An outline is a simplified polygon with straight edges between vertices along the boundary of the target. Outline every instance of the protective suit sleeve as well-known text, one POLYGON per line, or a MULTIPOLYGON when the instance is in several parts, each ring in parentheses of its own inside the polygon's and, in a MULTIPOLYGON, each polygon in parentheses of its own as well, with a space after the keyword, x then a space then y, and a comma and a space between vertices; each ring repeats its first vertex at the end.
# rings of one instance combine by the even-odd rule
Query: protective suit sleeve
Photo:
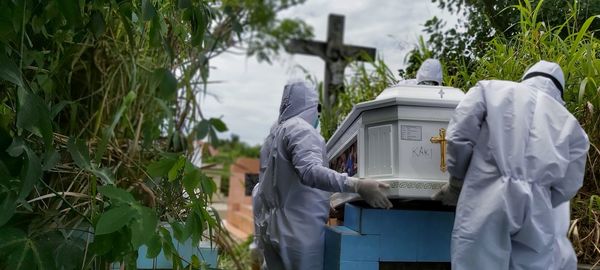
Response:
POLYGON ((552 206, 555 207, 573 198, 582 185, 585 172, 585 165, 589 148, 589 140, 584 130, 577 126, 578 131, 573 132, 570 134, 577 134, 576 136, 572 136, 570 143, 569 162, 564 179, 557 181, 551 187, 551 198, 552 206))
POLYGON ((446 136, 447 144, 447 165, 450 175, 458 179, 464 179, 468 168, 476 141, 479 136, 482 124, 486 114, 485 98, 484 100, 483 90, 480 85, 471 88, 457 107, 451 120, 448 127, 448 131, 446 136))
POLYGON ((328 168, 323 165, 323 151, 324 143, 315 129, 307 124, 305 125, 295 125, 288 130, 285 138, 287 151, 290 155, 292 163, 299 175, 303 184, 315 188, 331 192, 345 192, 345 187, 344 183, 348 177, 328 168))

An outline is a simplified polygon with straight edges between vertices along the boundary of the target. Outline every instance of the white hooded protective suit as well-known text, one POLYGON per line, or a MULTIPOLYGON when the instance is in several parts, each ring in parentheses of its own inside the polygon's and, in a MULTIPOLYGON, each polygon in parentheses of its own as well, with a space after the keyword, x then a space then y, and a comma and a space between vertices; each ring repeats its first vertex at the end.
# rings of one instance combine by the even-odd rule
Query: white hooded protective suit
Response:
POLYGON ((288 270, 299 269, 323 269, 324 231, 329 211, 329 200, 330 192, 344 192, 347 177, 326 167, 325 142, 313 125, 317 120, 318 95, 316 91, 302 82, 287 84, 284 89, 278 122, 272 129, 261 150, 261 172, 258 184, 253 191, 253 202, 257 243, 259 247, 263 249, 266 266, 269 270, 284 269, 288 270))
POLYGON ((564 86, 564 76, 558 64, 541 61, 528 70, 521 83, 506 81, 481 81, 469 91, 457 108, 448 128, 448 170, 452 177, 464 180, 457 207, 452 240, 452 270, 470 269, 555 269, 560 262, 556 255, 559 251, 556 242, 562 240, 556 237, 557 221, 552 209, 571 199, 582 185, 586 156, 589 145, 588 137, 577 121, 565 108, 561 96, 561 90, 564 86))
POLYGON ((398 85, 417 85, 427 81, 431 82, 435 82, 441 86, 442 84, 443 76, 442 71, 442 67, 440 61, 436 59, 426 59, 421 65, 417 72, 416 79, 410 79, 404 80, 399 82, 398 85))
POLYGON ((555 230, 556 234, 554 254, 555 262, 552 269, 557 270, 570 270, 577 269, 577 258, 571 242, 569 240, 567 236, 570 223, 570 203, 567 201, 554 208, 553 212, 556 223, 555 224, 555 230))

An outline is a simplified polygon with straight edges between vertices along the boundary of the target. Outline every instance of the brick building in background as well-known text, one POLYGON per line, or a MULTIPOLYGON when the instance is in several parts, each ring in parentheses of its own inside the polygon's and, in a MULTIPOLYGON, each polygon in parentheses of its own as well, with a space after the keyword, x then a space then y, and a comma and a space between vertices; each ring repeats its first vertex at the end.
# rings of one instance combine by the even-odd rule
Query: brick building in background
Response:
POLYGON ((253 234, 254 230, 251 193, 254 186, 258 182, 259 164, 259 159, 253 158, 237 158, 230 168, 230 180, 229 193, 227 201, 226 227, 231 234, 236 238, 240 240, 245 240, 249 235, 253 234))

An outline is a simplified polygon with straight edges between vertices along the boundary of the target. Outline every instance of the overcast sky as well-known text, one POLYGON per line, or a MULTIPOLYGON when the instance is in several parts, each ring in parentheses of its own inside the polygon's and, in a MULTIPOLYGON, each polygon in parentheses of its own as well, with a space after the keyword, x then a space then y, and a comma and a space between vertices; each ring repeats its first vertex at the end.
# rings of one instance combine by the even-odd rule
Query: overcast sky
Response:
MULTIPOLYGON (((277 119, 280 100, 284 85, 288 79, 302 77, 304 73, 296 66, 302 66, 322 82, 324 73, 324 62, 316 57, 288 54, 283 52, 281 57, 271 65, 267 63, 259 63, 253 58, 226 53, 214 59, 211 63, 212 68, 210 76, 210 81, 223 81, 218 84, 209 84, 208 92, 218 96, 218 100, 209 96, 202 101, 204 116, 215 117, 222 117, 230 131, 220 136, 226 138, 232 133, 239 135, 241 140, 252 145, 261 144, 268 132, 271 124, 277 119)), ((434 16, 442 17, 451 21, 447 25, 453 25, 455 21, 447 12, 443 12, 428 0, 308 0, 305 4, 291 8, 280 14, 280 17, 300 18, 313 27, 316 40, 326 40, 327 18, 330 13, 345 15, 345 23, 344 44, 367 46, 377 48, 377 56, 382 57, 393 72, 405 66, 404 60, 407 52, 414 47, 420 35, 425 35, 421 31, 426 20, 434 16)))

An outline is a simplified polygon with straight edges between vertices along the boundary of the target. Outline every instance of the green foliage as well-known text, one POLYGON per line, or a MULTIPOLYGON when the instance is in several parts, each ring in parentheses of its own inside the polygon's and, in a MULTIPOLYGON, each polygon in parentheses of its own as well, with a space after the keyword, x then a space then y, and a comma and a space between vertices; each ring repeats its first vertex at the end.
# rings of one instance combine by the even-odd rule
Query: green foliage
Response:
MULTIPOLYGON (((0 2, 0 239, 0 269, 104 269, 115 260, 133 268, 138 255, 137 248, 146 243, 154 258, 162 249, 179 269, 185 265, 173 245, 173 237, 181 241, 191 239, 195 243, 221 229, 218 219, 209 209, 209 198, 216 189, 213 181, 189 162, 193 140, 208 139, 217 144, 217 134, 228 129, 220 119, 203 117, 200 101, 208 86, 210 60, 231 48, 253 48, 245 52, 265 60, 275 57, 283 41, 289 38, 305 38, 313 35, 303 22, 277 18, 277 12, 304 1, 266 0, 189 1, 145 0, 126 1, 14 0, 0 2), (172 235, 159 220, 181 225, 172 235)), ((202 264, 197 257, 194 265, 202 264)))
POLYGON ((253 236, 249 236, 246 240, 232 247, 232 251, 230 254, 225 254, 221 255, 219 262, 219 269, 232 269, 236 267, 236 260, 240 260, 241 264, 245 266, 244 270, 245 269, 252 269, 253 262, 250 253, 250 249, 249 247, 253 240, 253 236), (235 254, 235 257, 230 255, 231 254, 235 254))
POLYGON ((321 133, 326 140, 330 138, 341 123, 350 112, 355 104, 366 101, 372 100, 385 89, 397 82, 392 73, 381 58, 377 60, 366 64, 359 62, 354 62, 351 66, 352 74, 345 83, 345 89, 343 93, 339 94, 338 99, 338 103, 334 105, 331 111, 324 110, 321 119, 321 133))
MULTIPOLYGON (((491 48, 491 40, 496 37, 503 37, 510 38, 520 33, 522 29, 520 26, 522 14, 518 7, 520 3, 532 10, 539 6, 536 12, 529 14, 534 21, 542 23, 547 26, 559 26, 563 24, 565 18, 569 17, 571 28, 579 29, 591 15, 600 14, 600 2, 593 0, 568 1, 562 0, 534 0, 530 1, 516 0, 476 0, 472 1, 466 0, 431 0, 441 8, 460 18, 458 24, 448 29, 447 24, 443 19, 434 17, 426 22, 424 30, 429 36, 426 46, 420 46, 414 49, 407 57, 408 67, 400 72, 401 77, 414 77, 417 70, 423 60, 429 57, 436 57, 448 66, 447 70, 450 75, 461 71, 454 69, 455 66, 464 66, 472 73, 475 62, 491 48)), ((569 36, 571 32, 566 27, 557 32, 562 38, 569 36)), ((600 29, 600 20, 591 24, 589 30, 594 32, 600 29)))

